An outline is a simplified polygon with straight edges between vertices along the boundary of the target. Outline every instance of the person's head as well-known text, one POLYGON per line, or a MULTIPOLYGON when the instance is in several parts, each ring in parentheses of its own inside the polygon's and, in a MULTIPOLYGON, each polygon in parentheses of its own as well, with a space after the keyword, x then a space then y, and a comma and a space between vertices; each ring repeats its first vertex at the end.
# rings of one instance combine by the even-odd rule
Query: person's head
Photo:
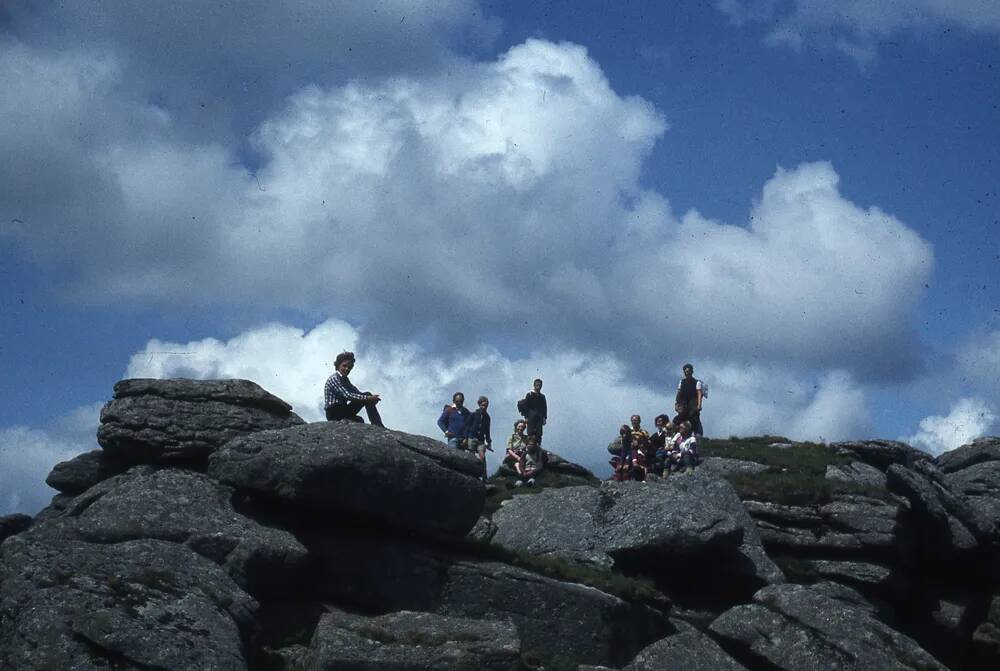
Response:
POLYGON ((484 411, 486 411, 489 405, 489 399, 485 396, 480 396, 477 400, 477 404, 479 408, 480 408, 484 411))
POLYGON ((687 363, 683 365, 682 371, 685 377, 688 378, 693 377, 694 368, 692 364, 687 363))
POLYGON ((637 414, 633 414, 630 418, 630 423, 631 421, 632 428, 638 430, 641 425, 641 416, 637 414))
POLYGON ((523 435, 527 425, 523 419, 515 422, 513 426, 513 430, 515 434, 523 435))
POLYGON ((674 408, 676 413, 680 414, 684 414, 686 410, 686 407, 682 400, 676 400, 674 408))
POLYGON ((669 425, 669 417, 664 414, 659 414, 654 419, 654 423, 657 429, 661 429, 665 428, 668 423, 669 425))
POLYGON ((462 407, 464 404, 464 394, 461 392, 455 392, 452 398, 453 402, 456 407, 462 407))
POLYGON ((619 431, 620 435, 629 435, 631 432, 629 425, 625 424, 621 425, 621 426, 619 431))
POLYGON ((533 382, 532 388, 533 387, 534 392, 539 392, 542 388, 543 382, 541 379, 536 378, 533 382))
POLYGON ((340 374, 345 376, 349 374, 353 368, 355 363, 355 356, 353 352, 346 351, 337 355, 335 362, 335 368, 340 374))
POLYGON ((525 441, 526 449, 530 452, 534 453, 538 448, 538 440, 537 436, 533 435, 529 435, 525 441))
POLYGON ((682 435, 686 436, 690 435, 692 428, 691 421, 683 421, 679 426, 679 430, 682 435))

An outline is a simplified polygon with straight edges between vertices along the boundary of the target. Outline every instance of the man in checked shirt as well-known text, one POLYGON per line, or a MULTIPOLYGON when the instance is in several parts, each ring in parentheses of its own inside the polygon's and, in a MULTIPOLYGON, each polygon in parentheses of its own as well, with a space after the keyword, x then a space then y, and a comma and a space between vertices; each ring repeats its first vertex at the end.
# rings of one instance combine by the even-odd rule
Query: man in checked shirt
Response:
POLYGON ((384 426, 375 404, 381 400, 379 395, 368 392, 360 392, 350 381, 348 376, 355 364, 355 356, 353 352, 343 352, 337 355, 335 362, 335 373, 329 377, 325 384, 324 395, 326 419, 330 421, 346 419, 358 422, 364 422, 358 415, 362 407, 366 409, 371 425, 384 426))

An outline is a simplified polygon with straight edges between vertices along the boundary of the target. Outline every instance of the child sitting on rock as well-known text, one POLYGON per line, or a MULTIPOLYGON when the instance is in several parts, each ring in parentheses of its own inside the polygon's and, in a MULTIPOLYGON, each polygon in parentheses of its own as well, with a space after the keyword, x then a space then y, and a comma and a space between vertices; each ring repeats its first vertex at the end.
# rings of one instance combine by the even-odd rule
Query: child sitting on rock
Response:
POLYGON ((527 436, 523 459, 522 468, 517 469, 520 479, 515 483, 515 487, 524 485, 531 486, 535 485, 535 476, 543 470, 545 457, 543 452, 538 445, 538 437, 534 435, 527 436))
POLYGON ((689 468, 693 469, 699 460, 697 452, 697 438, 692 432, 692 425, 690 421, 681 422, 672 444, 672 449, 668 459, 673 464, 672 468, 678 472, 684 472, 689 468))

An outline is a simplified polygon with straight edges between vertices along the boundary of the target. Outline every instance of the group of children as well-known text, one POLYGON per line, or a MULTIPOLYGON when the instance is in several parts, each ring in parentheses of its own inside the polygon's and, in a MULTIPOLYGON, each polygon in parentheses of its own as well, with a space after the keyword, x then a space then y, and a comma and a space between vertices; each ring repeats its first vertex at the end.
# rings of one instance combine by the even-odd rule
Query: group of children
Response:
POLYGON ((692 423, 680 414, 673 421, 664 413, 654 419, 656 430, 651 436, 641 425, 641 417, 637 414, 630 417, 630 425, 622 425, 619 432, 621 438, 612 443, 608 450, 613 454, 609 462, 613 470, 611 479, 615 481, 645 481, 650 473, 662 477, 692 469, 699 463, 696 434, 692 431, 692 423))

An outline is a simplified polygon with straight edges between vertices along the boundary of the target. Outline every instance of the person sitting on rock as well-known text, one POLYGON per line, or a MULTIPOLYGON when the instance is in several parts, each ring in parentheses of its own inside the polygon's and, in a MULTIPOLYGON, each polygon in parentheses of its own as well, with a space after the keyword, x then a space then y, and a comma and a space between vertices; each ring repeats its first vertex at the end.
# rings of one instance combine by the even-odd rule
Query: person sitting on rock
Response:
POLYGON ((453 395, 453 404, 445 406, 437 424, 444 434, 448 446, 458 449, 462 449, 466 443, 466 424, 471 413, 464 405, 464 394, 456 391, 453 395))
POLYGON ((514 486, 520 486, 524 484, 532 487, 535 483, 535 477, 543 470, 545 458, 544 453, 539 446, 537 436, 529 435, 526 441, 524 457, 523 461, 524 465, 523 471, 520 473, 521 479, 516 482, 514 486))
POLYGON ((666 414, 660 414, 653 420, 657 430, 649 439, 650 452, 653 456, 653 462, 650 469, 657 475, 662 475, 665 467, 668 443, 672 440, 675 431, 674 427, 669 418, 666 414))
POLYGON ((631 476, 633 480, 641 481, 645 480, 649 463, 647 452, 648 448, 649 433, 641 427, 641 415, 635 414, 630 417, 629 438, 629 442, 631 454, 631 476))
POLYGON ((366 410, 371 424, 377 426, 384 426, 376 406, 381 399, 379 395, 369 392, 362 392, 353 385, 348 377, 355 364, 355 356, 353 352, 342 352, 335 358, 335 372, 326 381, 324 391, 324 406, 327 421, 346 420, 364 423, 358 414, 363 406, 366 410))
POLYGON ((526 436, 525 435, 526 423, 523 419, 519 419, 514 423, 512 435, 507 440, 507 451, 504 463, 509 464, 512 469, 515 464, 522 460, 524 449, 526 436))
POLYGON ((487 471, 486 450, 492 451, 492 442, 490 434, 490 425, 491 419, 488 413, 489 399, 485 396, 480 396, 477 401, 477 410, 468 418, 466 433, 469 450, 475 452, 483 467, 483 474, 482 478, 485 482, 487 471))
POLYGON ((697 436, 693 433, 691 422, 685 421, 678 428, 678 432, 674 439, 674 450, 673 459, 677 472, 685 472, 688 468, 693 469, 699 461, 697 450, 697 436))
POLYGON ((612 468, 612 473, 611 480, 617 482, 626 481, 631 479, 631 471, 629 463, 621 458, 620 456, 615 455, 608 461, 612 468))

